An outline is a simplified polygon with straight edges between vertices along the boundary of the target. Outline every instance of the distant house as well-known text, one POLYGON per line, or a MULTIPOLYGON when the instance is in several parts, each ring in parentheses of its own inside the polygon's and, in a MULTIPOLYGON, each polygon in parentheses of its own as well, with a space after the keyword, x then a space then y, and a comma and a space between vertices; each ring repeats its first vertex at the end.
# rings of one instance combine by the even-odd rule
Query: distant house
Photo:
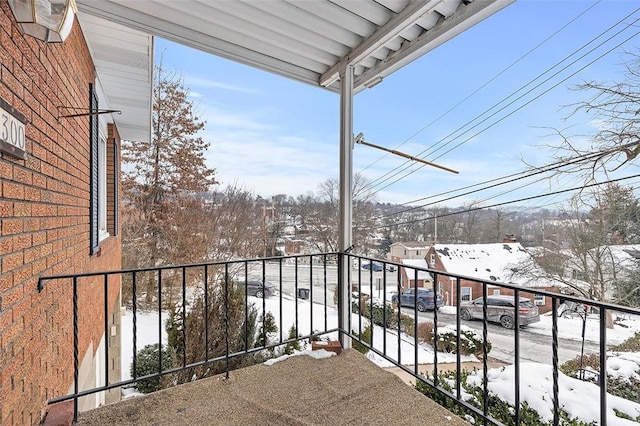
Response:
MULTIPOLYGON (((527 264, 531 268, 536 268, 533 258, 519 243, 493 243, 491 244, 436 244, 430 247, 425 259, 430 269, 462 275, 487 281, 492 281, 515 284, 532 289, 543 289, 547 291, 560 292, 556 282, 540 279, 533 281, 518 276, 517 269, 527 264)), ((457 299, 456 280, 436 273, 437 277, 436 288, 444 297, 446 305, 454 306, 457 299)), ((461 300, 466 301, 481 297, 483 293, 483 287, 481 283, 471 280, 462 279, 460 287, 461 300)), ((551 301, 543 296, 535 296, 531 294, 521 294, 522 296, 531 298, 539 308, 541 313, 551 311, 551 301)), ((488 285, 487 290, 488 295, 504 294, 511 295, 513 291, 495 286, 488 285)))
POLYGON ((416 287, 420 287, 433 288, 433 278, 431 273, 414 268, 428 268, 425 259, 401 259, 400 262, 404 265, 401 269, 402 288, 404 289, 416 287))
POLYGON ((424 259, 426 254, 430 247, 430 243, 423 241, 417 242, 397 242, 390 245, 390 251, 387 256, 388 259, 391 260, 395 258, 400 259, 424 259))
POLYGON ((305 240, 301 239, 293 238, 287 238, 284 243, 284 255, 290 255, 301 254, 305 253, 306 245, 307 247, 305 240))
POLYGON ((594 247, 582 256, 568 254, 566 258, 564 274, 572 283, 576 287, 584 287, 585 292, 589 292, 589 287, 593 285, 598 291, 604 287, 604 293, 598 297, 612 302, 616 298, 615 289, 615 283, 628 278, 632 270, 636 268, 640 259, 640 245, 610 245, 594 247))

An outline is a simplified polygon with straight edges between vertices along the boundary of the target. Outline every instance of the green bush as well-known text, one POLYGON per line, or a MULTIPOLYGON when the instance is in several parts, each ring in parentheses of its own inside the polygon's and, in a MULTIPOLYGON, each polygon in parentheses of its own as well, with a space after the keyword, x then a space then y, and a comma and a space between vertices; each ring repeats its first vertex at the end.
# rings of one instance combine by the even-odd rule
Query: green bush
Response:
POLYGON ((266 316, 263 319, 262 314, 258 320, 259 329, 256 341, 256 346, 266 346, 270 344, 269 335, 278 332, 278 328, 274 317, 271 312, 267 312, 266 316))
MULTIPOLYGON (((136 353, 136 366, 135 371, 133 363, 131 364, 130 373, 132 377, 141 377, 152 374, 158 373, 159 353, 159 344, 151 344, 146 346, 136 353)), ((137 382, 135 386, 137 390, 143 393, 150 393, 161 389, 161 377, 156 377, 137 382)), ((173 367, 171 354, 167 347, 162 347, 161 359, 162 371, 167 370, 173 367)))
MULTIPOLYGON (((465 328, 461 330, 461 345, 459 349, 462 355, 472 355, 480 356, 483 354, 482 337, 474 331, 470 329, 465 328)), ((449 327, 440 327, 438 330, 438 337, 436 345, 438 352, 454 353, 458 352, 456 330, 449 327)), ((418 341, 432 345, 434 344, 434 327, 432 322, 423 322, 418 325, 418 341)), ((491 351, 491 343, 487 340, 487 352, 491 351)))
MULTIPOLYGON (((286 343, 284 350, 285 355, 286 354, 292 354, 296 349, 297 351, 301 350, 300 342, 301 341, 297 340, 295 341, 286 343)), ((293 324, 290 329, 288 335, 288 339, 294 339, 299 337, 296 329, 295 324, 293 324)))
POLYGON ((392 306, 383 304, 379 302, 371 302, 368 295, 361 295, 358 300, 352 302, 352 312, 357 313, 359 312, 362 316, 371 320, 373 324, 389 328, 397 327, 397 315, 392 306))
MULTIPOLYGON (((357 335, 361 341, 367 343, 370 347, 372 343, 372 326, 368 325, 361 333, 357 333, 354 331, 352 331, 352 334, 357 335)), ((369 347, 366 346, 358 341, 354 340, 352 342, 352 347, 360 353, 365 354, 369 351, 369 347)))
MULTIPOLYGON (((410 316, 405 314, 401 314, 400 319, 400 330, 404 333, 413 336, 415 331, 415 322, 414 318, 410 316)), ((395 317, 394 320, 396 319, 395 317)))

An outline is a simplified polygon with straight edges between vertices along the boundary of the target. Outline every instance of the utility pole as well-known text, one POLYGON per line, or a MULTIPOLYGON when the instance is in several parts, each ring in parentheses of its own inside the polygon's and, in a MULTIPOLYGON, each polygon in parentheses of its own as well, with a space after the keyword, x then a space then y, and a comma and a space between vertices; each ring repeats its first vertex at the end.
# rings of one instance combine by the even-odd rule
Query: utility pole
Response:
POLYGON ((438 242, 437 241, 437 216, 434 216, 434 243, 438 242))
POLYGON ((266 234, 266 207, 263 203, 263 257, 266 258, 266 247, 267 243, 266 234))

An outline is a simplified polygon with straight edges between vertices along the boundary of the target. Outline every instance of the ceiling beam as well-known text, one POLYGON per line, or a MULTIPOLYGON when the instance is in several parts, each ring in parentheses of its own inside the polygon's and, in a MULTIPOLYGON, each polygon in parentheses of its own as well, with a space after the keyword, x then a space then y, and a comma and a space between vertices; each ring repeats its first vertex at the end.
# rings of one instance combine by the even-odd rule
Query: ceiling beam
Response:
MULTIPOLYGON (((462 1, 454 14, 447 18, 443 19, 413 42, 405 41, 401 49, 393 53, 390 57, 380 61, 372 68, 367 68, 365 72, 354 78, 354 92, 357 93, 367 87, 371 87, 395 71, 437 47, 496 12, 514 2, 516 0, 477 0, 470 3, 462 1)), ((342 64, 347 63, 354 65, 363 60, 369 55, 412 25, 427 13, 434 13, 441 1, 422 0, 411 4, 353 50, 321 76, 319 84, 324 86, 333 84, 339 77, 337 71, 342 64)))
POLYGON ((401 32, 435 7, 442 0, 420 0, 411 3, 403 10, 361 43, 323 74, 320 79, 319 84, 325 87, 330 85, 339 79, 339 70, 347 64, 354 66, 395 37, 401 32))
POLYGON ((477 0, 472 3, 462 6, 450 17, 441 21, 432 28, 412 42, 407 41, 400 50, 396 51, 388 58, 379 62, 374 68, 368 69, 354 80, 354 91, 360 91, 373 82, 379 81, 404 66, 434 49, 515 1, 515 0, 477 0))

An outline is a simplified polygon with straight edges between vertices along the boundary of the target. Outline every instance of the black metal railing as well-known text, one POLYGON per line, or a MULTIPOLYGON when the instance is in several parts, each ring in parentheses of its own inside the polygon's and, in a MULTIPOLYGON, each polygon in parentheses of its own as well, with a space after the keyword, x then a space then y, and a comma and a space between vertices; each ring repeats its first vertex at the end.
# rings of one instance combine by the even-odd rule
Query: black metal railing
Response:
MULTIPOLYGON (((442 314, 436 308, 425 312, 415 296, 412 306, 389 308, 393 301, 400 302, 400 293, 411 283, 438 283, 440 277, 446 277, 450 285, 447 304, 455 306, 455 327, 455 348, 461 348, 461 309, 463 287, 473 284, 481 288, 481 296, 486 300, 489 288, 511 295, 517 301, 523 296, 549 298, 552 326, 550 338, 553 388, 554 424, 559 424, 559 365, 558 306, 565 301, 588 305, 599 311, 599 348, 600 424, 607 424, 606 312, 640 315, 638 310, 543 290, 478 279, 344 253, 319 254, 207 263, 44 277, 37 283, 40 291, 45 285, 72 286, 72 321, 74 384, 72 393, 52 399, 50 403, 73 400, 76 417, 80 398, 146 381, 184 374, 190 377, 196 372, 216 366, 226 375, 250 356, 268 356, 286 345, 326 336, 353 342, 409 374, 416 380, 486 424, 502 424, 491 412, 488 384, 490 320, 487 305, 483 303, 481 320, 482 346, 482 385, 484 398, 480 404, 473 404, 463 397, 462 381, 463 363, 460 350, 455 350, 455 383, 452 388, 440 380, 440 366, 445 362, 439 358, 437 343, 442 314), (100 292, 104 300, 101 316, 105 337, 110 335, 109 313, 115 308, 109 304, 114 279, 123 285, 122 302, 131 318, 131 350, 120 355, 132 359, 131 379, 110 381, 109 373, 110 346, 106 341, 102 349, 105 360, 104 383, 82 389, 79 382, 81 335, 93 323, 81 316, 97 313, 84 311, 80 295, 95 298, 100 292), (148 319, 150 309, 156 314, 153 327, 158 347, 157 371, 142 375, 138 374, 137 356, 141 334, 149 333, 149 326, 142 333, 140 321, 148 319), (428 377, 420 373, 419 348, 430 344, 433 353, 428 377), (249 283, 253 280, 273 284, 274 294, 256 298, 249 283), (349 283, 351 315, 341 319, 342 288, 339 283, 349 283), (424 344, 419 342, 419 323, 432 323, 434 338, 424 344), (295 335, 285 336, 286 309, 294 303, 291 329, 295 335), (163 346, 173 348, 173 364, 169 367, 163 366, 163 346), (273 319, 280 331, 269 333, 268 311, 279 311, 273 319), (171 336, 167 335, 166 315, 171 309, 174 322, 171 336), (393 352, 386 350, 392 340, 397 347, 393 352), (362 333, 370 323, 370 337, 362 333), (413 351, 402 351, 403 344, 413 351), (198 309, 202 311, 196 316, 190 316, 198 309), (258 330, 251 328, 253 322, 259 326, 258 330)), ((513 364, 515 373, 513 419, 521 424, 520 314, 513 317, 513 364)))

